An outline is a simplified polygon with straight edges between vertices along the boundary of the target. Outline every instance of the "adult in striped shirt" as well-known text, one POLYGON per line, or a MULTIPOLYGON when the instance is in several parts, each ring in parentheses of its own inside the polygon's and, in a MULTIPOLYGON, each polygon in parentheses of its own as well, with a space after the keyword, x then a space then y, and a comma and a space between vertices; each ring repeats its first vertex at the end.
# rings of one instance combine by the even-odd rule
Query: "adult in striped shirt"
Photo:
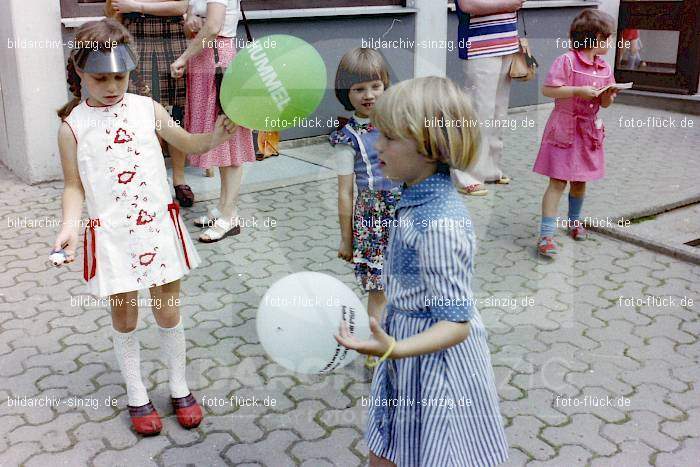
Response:
POLYGON ((507 113, 511 84, 509 73, 513 55, 520 48, 517 30, 517 12, 522 6, 524 0, 458 0, 457 5, 460 11, 470 15, 468 26, 460 26, 458 41, 467 46, 460 50, 460 57, 463 61, 467 91, 471 96, 482 133, 482 144, 476 166, 469 172, 454 170, 452 174, 459 191, 471 195, 484 195, 488 192, 483 186, 484 182, 507 184, 511 180, 502 173, 501 164, 503 145, 501 126, 493 123, 505 118, 507 113))

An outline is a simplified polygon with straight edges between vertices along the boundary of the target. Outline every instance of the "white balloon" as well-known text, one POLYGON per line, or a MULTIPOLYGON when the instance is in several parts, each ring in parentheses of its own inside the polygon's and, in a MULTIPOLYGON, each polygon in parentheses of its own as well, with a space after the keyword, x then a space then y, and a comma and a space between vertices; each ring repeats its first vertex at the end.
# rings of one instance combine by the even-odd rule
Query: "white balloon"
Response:
POLYGON ((328 275, 316 272, 298 272, 280 279, 271 286, 261 300, 258 310, 256 322, 257 333, 261 344, 272 360, 289 370, 310 374, 328 373, 345 366, 357 357, 357 352, 347 349, 335 341, 334 335, 338 333, 341 320, 345 319, 352 334, 362 341, 370 337, 368 316, 360 300, 351 289, 337 279, 328 275))

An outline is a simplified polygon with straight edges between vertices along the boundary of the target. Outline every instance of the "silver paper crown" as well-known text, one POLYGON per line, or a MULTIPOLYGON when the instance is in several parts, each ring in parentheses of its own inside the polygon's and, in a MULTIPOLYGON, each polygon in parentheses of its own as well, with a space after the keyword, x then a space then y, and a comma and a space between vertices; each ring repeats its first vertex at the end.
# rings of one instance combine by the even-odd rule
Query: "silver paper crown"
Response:
POLYGON ((137 60, 131 48, 124 44, 118 44, 117 46, 102 50, 91 50, 80 63, 76 63, 76 66, 86 73, 122 73, 136 69, 137 60))

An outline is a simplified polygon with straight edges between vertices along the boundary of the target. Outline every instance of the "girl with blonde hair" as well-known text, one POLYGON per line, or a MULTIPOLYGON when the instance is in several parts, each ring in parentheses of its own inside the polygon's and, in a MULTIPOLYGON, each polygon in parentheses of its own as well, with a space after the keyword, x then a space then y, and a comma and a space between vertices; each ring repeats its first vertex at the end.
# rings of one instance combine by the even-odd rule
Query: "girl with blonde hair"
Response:
POLYGON ((344 322, 336 339, 340 344, 364 354, 380 357, 378 361, 367 362, 376 368, 372 383, 366 438, 370 453, 370 465, 437 466, 495 465, 507 459, 508 447, 503 429, 485 329, 476 305, 472 288, 475 247, 475 235, 467 209, 451 181, 450 168, 464 170, 474 165, 479 144, 479 134, 467 95, 446 78, 426 77, 402 82, 390 88, 378 102, 371 118, 382 134, 376 145, 384 174, 388 177, 405 183, 385 257, 383 280, 388 303, 383 327, 374 318, 370 319, 371 339, 360 342, 350 334, 344 322))

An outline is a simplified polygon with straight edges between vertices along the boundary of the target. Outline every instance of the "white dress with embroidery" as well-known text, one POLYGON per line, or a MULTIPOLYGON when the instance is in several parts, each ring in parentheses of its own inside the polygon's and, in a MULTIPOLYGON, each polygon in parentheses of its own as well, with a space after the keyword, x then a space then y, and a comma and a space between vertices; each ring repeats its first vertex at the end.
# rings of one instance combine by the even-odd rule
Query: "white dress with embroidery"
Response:
POLYGON ((77 160, 90 220, 85 229, 83 266, 89 292, 100 297, 158 286, 177 280, 199 264, 200 259, 179 214, 179 206, 172 200, 162 152, 156 133, 154 104, 150 98, 127 93, 121 101, 110 106, 92 107, 84 100, 65 120, 71 128, 77 141, 77 160))

